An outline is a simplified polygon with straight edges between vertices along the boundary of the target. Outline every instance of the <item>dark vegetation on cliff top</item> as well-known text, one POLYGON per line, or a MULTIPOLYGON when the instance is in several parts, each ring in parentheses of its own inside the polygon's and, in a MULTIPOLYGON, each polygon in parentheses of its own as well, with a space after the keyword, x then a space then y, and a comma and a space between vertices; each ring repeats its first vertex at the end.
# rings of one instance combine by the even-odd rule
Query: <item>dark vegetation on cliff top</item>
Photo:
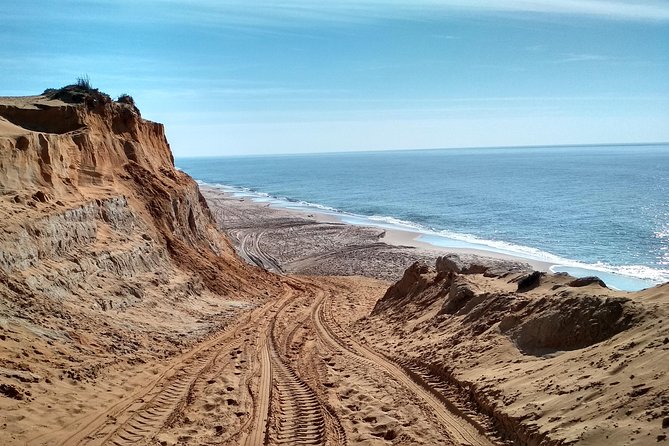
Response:
MULTIPOLYGON (((76 82, 57 89, 52 88, 44 90, 43 95, 51 99, 61 100, 61 101, 72 104, 86 104, 92 107, 107 104, 114 102, 109 95, 93 87, 88 76, 84 76, 77 78, 76 82)), ((140 114, 133 97, 128 94, 124 93, 117 98, 116 102, 128 105, 133 108, 138 115, 140 114)))

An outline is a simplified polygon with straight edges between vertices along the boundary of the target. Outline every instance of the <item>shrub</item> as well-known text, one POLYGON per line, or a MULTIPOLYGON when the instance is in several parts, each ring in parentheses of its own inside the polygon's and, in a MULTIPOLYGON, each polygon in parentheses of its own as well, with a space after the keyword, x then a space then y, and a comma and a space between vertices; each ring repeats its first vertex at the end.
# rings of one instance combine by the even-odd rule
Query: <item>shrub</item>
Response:
POLYGON ((134 99, 131 95, 124 93, 120 95, 119 95, 117 99, 117 102, 135 106, 135 102, 134 99))
POLYGON ((89 76, 86 74, 82 76, 77 78, 75 85, 80 88, 86 90, 93 90, 93 89, 91 85, 89 76))
POLYGON ((48 89, 42 94, 52 99, 58 99, 68 103, 87 103, 92 107, 98 104, 110 103, 111 99, 109 96, 92 87, 88 75, 85 75, 77 78, 75 83, 63 87, 59 89, 48 89))

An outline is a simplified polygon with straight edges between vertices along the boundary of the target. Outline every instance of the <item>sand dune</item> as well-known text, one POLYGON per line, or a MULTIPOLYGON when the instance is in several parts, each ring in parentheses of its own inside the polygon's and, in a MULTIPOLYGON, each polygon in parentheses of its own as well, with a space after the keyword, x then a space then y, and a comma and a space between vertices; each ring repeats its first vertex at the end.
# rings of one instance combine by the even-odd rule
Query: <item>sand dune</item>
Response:
POLYGON ((472 410, 485 413, 518 443, 649 444, 664 440, 667 426, 669 346, 666 308, 669 284, 638 293, 626 293, 609 290, 596 281, 590 283, 559 275, 522 275, 487 271, 464 274, 456 272, 450 262, 438 263, 436 269, 416 264, 376 305, 370 316, 358 322, 356 327, 390 358, 399 358, 406 367, 428 383, 441 383, 463 395, 472 410))

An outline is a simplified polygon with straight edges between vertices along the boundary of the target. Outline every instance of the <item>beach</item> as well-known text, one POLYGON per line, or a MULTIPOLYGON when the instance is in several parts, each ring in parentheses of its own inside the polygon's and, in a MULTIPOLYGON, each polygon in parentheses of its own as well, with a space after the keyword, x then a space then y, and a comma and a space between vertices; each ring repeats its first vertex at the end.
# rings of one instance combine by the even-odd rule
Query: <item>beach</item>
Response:
POLYGON ((550 263, 481 250, 458 248, 442 248, 417 240, 421 233, 405 230, 348 224, 335 214, 308 210, 287 209, 267 202, 259 202, 247 197, 241 197, 217 187, 200 185, 200 189, 221 228, 228 234, 239 254, 249 262, 275 272, 314 275, 357 275, 395 282, 411 264, 418 261, 433 264, 440 255, 455 254, 472 263, 488 265, 504 269, 523 271, 533 270, 546 271, 551 267, 550 263))

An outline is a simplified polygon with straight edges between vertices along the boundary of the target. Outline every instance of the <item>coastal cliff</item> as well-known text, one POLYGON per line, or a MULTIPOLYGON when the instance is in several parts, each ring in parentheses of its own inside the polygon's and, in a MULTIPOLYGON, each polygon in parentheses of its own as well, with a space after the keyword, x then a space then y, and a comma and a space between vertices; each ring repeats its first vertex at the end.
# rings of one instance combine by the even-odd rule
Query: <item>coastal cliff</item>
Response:
MULTIPOLYGON (((105 375, 112 368, 120 369, 154 359, 168 357, 226 325, 239 311, 266 298, 280 287, 277 278, 242 261, 215 225, 207 205, 192 178, 176 169, 162 125, 143 119, 134 104, 113 101, 107 96, 93 90, 66 102, 53 95, 0 99, 0 290, 0 338, 4 346, 0 358, 0 404, 3 410, 14 401, 50 398, 56 387, 78 387, 105 375)), ((85 407, 90 404, 85 389, 79 389, 74 400, 85 407)), ((10 436, 21 431, 26 426, 4 426, 10 436)), ((67 413, 68 408, 58 408, 55 413, 67 413)))
POLYGON ((162 125, 142 119, 135 105, 112 101, 101 93, 78 104, 70 104, 43 96, 10 100, 0 103, 0 123, 4 132, 0 144, 0 183, 3 200, 8 204, 2 208, 4 223, 3 250, 0 265, 5 273, 36 266, 51 257, 64 255, 81 246, 90 245, 104 235, 102 229, 110 229, 123 238, 141 232, 132 230, 138 224, 144 231, 139 245, 169 254, 169 260, 200 277, 209 289, 216 292, 230 292, 242 285, 248 290, 258 290, 265 275, 255 270, 253 283, 248 283, 249 268, 234 255, 234 251, 215 226, 208 207, 193 180, 186 174, 176 169, 162 125), (27 232, 36 237, 26 237, 27 232))

